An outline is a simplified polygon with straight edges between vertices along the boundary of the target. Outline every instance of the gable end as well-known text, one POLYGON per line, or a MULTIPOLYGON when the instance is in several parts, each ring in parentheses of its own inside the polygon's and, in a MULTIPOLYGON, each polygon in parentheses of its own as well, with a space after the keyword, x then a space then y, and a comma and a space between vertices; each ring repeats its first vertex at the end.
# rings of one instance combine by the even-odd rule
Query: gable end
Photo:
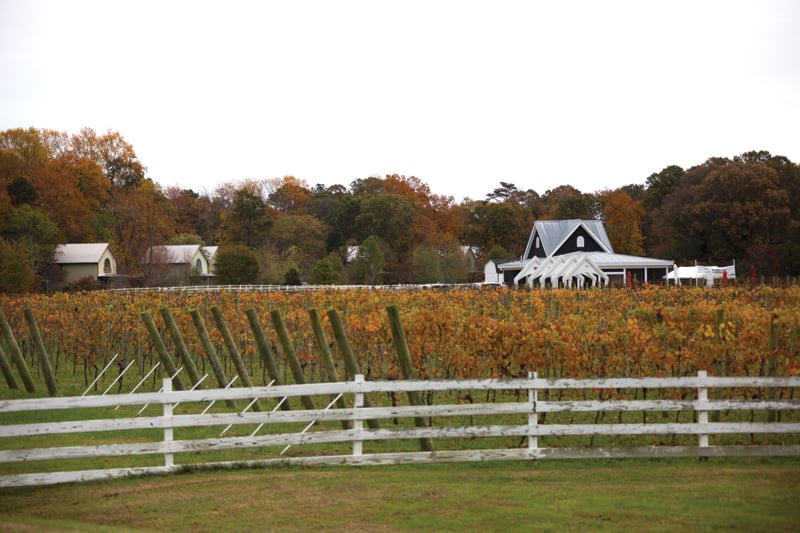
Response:
POLYGON ((523 259, 531 259, 535 257, 543 258, 547 256, 547 254, 537 228, 535 225, 529 240, 525 255, 523 259))
POLYGON ((552 255, 561 255, 574 252, 604 252, 606 251, 590 232, 582 225, 578 225, 575 229, 561 244, 552 255))

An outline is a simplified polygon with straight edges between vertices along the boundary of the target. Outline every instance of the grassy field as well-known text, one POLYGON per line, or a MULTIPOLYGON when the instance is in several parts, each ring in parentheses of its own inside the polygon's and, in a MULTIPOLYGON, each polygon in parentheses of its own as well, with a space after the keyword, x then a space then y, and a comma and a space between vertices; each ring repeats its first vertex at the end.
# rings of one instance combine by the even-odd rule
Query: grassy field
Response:
POLYGON ((693 460, 542 461, 537 463, 514 462, 364 467, 286 468, 208 472, 36 488, 0 489, 0 531, 353 531, 705 531, 800 531, 800 459, 714 459, 704 462, 693 460))
MULTIPOLYGON (((35 488, 0 489, 0 532, 13 531, 480 531, 800 531, 800 459, 713 459, 708 461, 686 460, 543 461, 359 467, 240 469, 35 488)), ((481 362, 472 371, 486 378, 500 367, 476 352, 499 353, 512 357, 552 355, 548 360, 530 362, 548 375, 692 375, 705 359, 722 361, 713 375, 797 374, 798 318, 796 289, 790 292, 741 293, 682 291, 637 295, 610 293, 483 293, 425 293, 421 304, 417 293, 402 294, 404 319, 414 354, 427 354, 427 360, 414 363, 430 377, 449 376, 466 361, 481 362), (459 353, 459 359, 440 359, 445 352, 459 353), (437 327, 437 317, 449 317, 440 332, 437 327), (773 329, 778 350, 768 350, 773 329), (484 333, 494 330, 509 346, 484 333), (470 305, 450 301, 459 296, 470 300, 470 305), (595 298, 603 313, 592 311, 595 298)), ((74 351, 85 339, 78 334, 128 346, 137 365, 114 392, 127 392, 152 365, 153 357, 136 322, 140 309, 156 309, 164 303, 179 310, 210 303, 197 297, 163 301, 161 295, 122 298, 131 309, 120 309, 121 302, 104 294, 37 302, 60 395, 80 395, 105 361, 82 362, 74 351), (96 310, 97 325, 114 315, 119 330, 106 330, 63 311, 73 309, 81 314, 96 310)), ((347 305, 338 305, 340 294, 292 295, 218 295, 232 325, 242 321, 240 310, 252 304, 285 309, 312 382, 318 373, 314 344, 309 337, 305 307, 348 309, 348 332, 365 368, 372 364, 379 380, 395 359, 384 317, 384 301, 370 293, 357 293, 347 305)), ((163 464, 162 456, 121 456, 56 463, 25 461, 0 465, 0 474, 163 464)), ((540 439, 539 446, 645 446, 695 444, 696 437, 553 437, 540 439)), ((0 449, 112 443, 108 434, 1 438, 0 449)), ((64 411, 2 414, 0 424, 93 418, 136 416, 136 407, 90 414, 64 411)), ((243 461, 275 456, 280 449, 253 449, 176 455, 178 465, 208 460, 243 461)), ((643 422, 641 414, 627 413, 609 415, 550 413, 545 423, 643 422)), ((800 435, 712 436, 711 444, 797 444, 800 435)), ((238 325, 241 348, 256 385, 267 383, 245 325, 238 325)), ((38 390, 35 394, 0 386, 0 399, 26 398, 48 394, 29 344, 26 354, 38 390)), ((366 453, 418 450, 417 441, 366 443, 366 453)), ((349 443, 293 447, 288 454, 348 453, 349 443)), ((438 440, 436 450, 489 447, 483 439, 438 440)), ((221 427, 176 430, 175 439, 220 436, 221 427)), ((691 413, 648 413, 648 422, 691 421, 691 413)), ((720 421, 763 420, 767 413, 722 412, 720 421)), ((126 441, 160 440, 158 430, 128 431, 126 441)), ((101 394, 119 372, 114 367, 89 394, 101 394)), ((506 449, 524 444, 517 438, 496 439, 491 446, 506 449)), ((93 354, 114 354, 120 346, 88 344, 93 354)), ((161 379, 156 373, 139 390, 157 390, 161 379)), ((248 435, 252 426, 234 426, 225 436, 248 435)), ((782 422, 797 422, 800 411, 780 412, 782 422)), ((434 403, 455 403, 464 399, 437 394, 434 403)), ((525 424, 525 417, 508 416, 496 423, 525 424)), ((467 424, 473 420, 435 419, 434 424, 467 424)), ((204 406, 183 404, 176 413, 197 412, 204 406)), ((151 406, 144 416, 158 416, 161 407, 151 406)), ((289 431, 289 426, 277 426, 270 431, 289 431)), ((633 391, 634 399, 642 399, 644 391, 633 391)), ((389 397, 373 398, 385 406, 389 397)))

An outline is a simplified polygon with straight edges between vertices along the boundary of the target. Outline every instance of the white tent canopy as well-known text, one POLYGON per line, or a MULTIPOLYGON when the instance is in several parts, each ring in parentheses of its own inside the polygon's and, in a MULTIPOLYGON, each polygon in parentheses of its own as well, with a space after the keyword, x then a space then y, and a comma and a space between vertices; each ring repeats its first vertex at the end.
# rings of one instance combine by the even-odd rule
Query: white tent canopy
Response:
POLYGON ((664 278, 668 281, 673 281, 679 285, 684 281, 693 281, 696 283, 704 280, 707 285, 713 285, 714 280, 723 279, 723 272, 727 272, 727 278, 731 279, 735 278, 735 264, 726 267, 710 266, 699 266, 701 265, 678 267, 676 264, 673 268, 664 278))

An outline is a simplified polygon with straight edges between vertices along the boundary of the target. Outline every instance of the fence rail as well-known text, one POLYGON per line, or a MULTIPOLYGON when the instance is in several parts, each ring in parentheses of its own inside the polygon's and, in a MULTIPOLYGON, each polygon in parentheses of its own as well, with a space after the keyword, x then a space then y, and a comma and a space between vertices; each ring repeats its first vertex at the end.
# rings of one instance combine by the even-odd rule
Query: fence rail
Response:
POLYGON ((484 288, 487 284, 479 282, 472 282, 468 283, 443 283, 409 284, 359 285, 305 284, 306 285, 256 284, 234 285, 203 285, 136 287, 109 289, 113 292, 133 293, 150 292, 193 293, 224 292, 299 292, 329 290, 364 290, 383 291, 443 289, 471 288, 475 289, 484 288))
MULTIPOLYGON (((49 484, 194 469, 279 464, 394 464, 410 462, 638 457, 800 456, 800 423, 800 400, 793 399, 800 377, 708 377, 701 371, 697 377, 665 378, 542 379, 533 374, 526 379, 364 381, 362 375, 350 382, 343 382, 203 390, 173 391, 167 378, 162 392, 0 401, 0 421, 7 420, 10 413, 61 411, 112 408, 119 406, 162 405, 160 416, 128 416, 0 425, 0 466, 33 461, 84 460, 115 456, 163 455, 163 465, 0 475, 0 486, 49 484), (364 407, 366 394, 390 394, 414 392, 455 394, 505 391, 507 401, 432 404, 364 407), (594 436, 655 436, 691 438, 691 445, 605 446, 542 446, 542 439, 594 436), (118 433, 116 442, 67 446, 29 447, 28 442, 47 435, 93 434, 158 429, 161 438, 145 442, 118 433), (454 447, 453 442, 479 443, 485 447, 421 451, 364 452, 364 443, 407 441, 411 439, 433 439, 454 447), (175 454, 232 450, 263 449, 264 459, 175 464, 175 454), (251 406, 255 399, 278 401, 273 411, 201 412, 197 405, 224 400, 246 400, 251 406), (329 397, 341 395, 352 399, 348 408, 333 408, 335 399, 325 409, 277 410, 282 402, 306 396, 329 397), (789 444, 750 445, 710 442, 709 436, 786 434, 789 444), (341 444, 349 446, 348 453, 313 450, 315 455, 284 458, 283 454, 291 446, 341 444), (219 435, 174 439, 176 429, 226 427, 219 435), (428 419, 428 424, 399 424, 390 428, 364 427, 365 420, 418 421, 428 419), (709 390, 716 396, 759 389, 769 391, 764 399, 750 399, 747 393, 734 398, 709 398, 709 390), (647 422, 647 412, 677 413, 673 422, 647 422), (750 413, 732 421, 709 421, 709 413, 750 413), (223 436, 230 426, 257 426, 246 436, 223 436), (644 391, 671 391, 677 398, 644 399, 644 391), (600 398, 559 400, 550 398, 566 392, 573 395, 592 394, 600 398), (491 447, 498 437, 518 441, 514 447, 491 447), (639 413, 643 422, 621 421, 626 413, 639 413), (605 413, 619 413, 617 423, 602 423, 605 413), (549 418, 567 413, 578 418, 567 423, 549 418), (766 420, 755 421, 755 412, 767 412, 766 420), (176 405, 198 412, 175 413, 176 405), (342 421, 342 430, 323 423, 342 421), (688 421, 678 421, 680 413, 691 414, 688 421), (603 398, 604 390, 620 398, 603 398), (475 423, 475 418, 487 419, 485 424, 475 423)), ((113 409, 101 411, 101 415, 118 412, 113 409)))

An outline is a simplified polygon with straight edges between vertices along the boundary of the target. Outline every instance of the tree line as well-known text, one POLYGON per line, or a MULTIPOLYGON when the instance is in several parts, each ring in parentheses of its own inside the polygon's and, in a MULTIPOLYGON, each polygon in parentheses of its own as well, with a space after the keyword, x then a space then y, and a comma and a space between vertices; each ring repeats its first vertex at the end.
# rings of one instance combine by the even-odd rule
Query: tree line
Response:
POLYGON ((566 184, 541 193, 502 181, 482 199, 466 198, 457 203, 452 196, 435 195, 420 178, 398 175, 358 178, 348 185, 311 185, 292 176, 225 183, 209 193, 174 187, 163 187, 148 177, 132 146, 116 131, 99 134, 87 127, 74 134, 43 129, 21 128, 0 132, 0 292, 43 291, 45 278, 58 287, 61 276, 53 255, 58 242, 110 242, 118 261, 118 271, 136 284, 150 285, 159 283, 142 261, 149 247, 167 244, 217 245, 216 270, 219 283, 349 283, 353 284, 462 282, 482 280, 482 265, 489 259, 518 258, 523 253, 533 222, 538 219, 603 219, 615 252, 671 259, 678 263, 729 264, 735 260, 739 269, 754 266, 764 275, 800 274, 800 167, 785 157, 758 150, 729 158, 715 157, 686 170, 674 165, 647 176, 644 183, 586 193, 566 184))

